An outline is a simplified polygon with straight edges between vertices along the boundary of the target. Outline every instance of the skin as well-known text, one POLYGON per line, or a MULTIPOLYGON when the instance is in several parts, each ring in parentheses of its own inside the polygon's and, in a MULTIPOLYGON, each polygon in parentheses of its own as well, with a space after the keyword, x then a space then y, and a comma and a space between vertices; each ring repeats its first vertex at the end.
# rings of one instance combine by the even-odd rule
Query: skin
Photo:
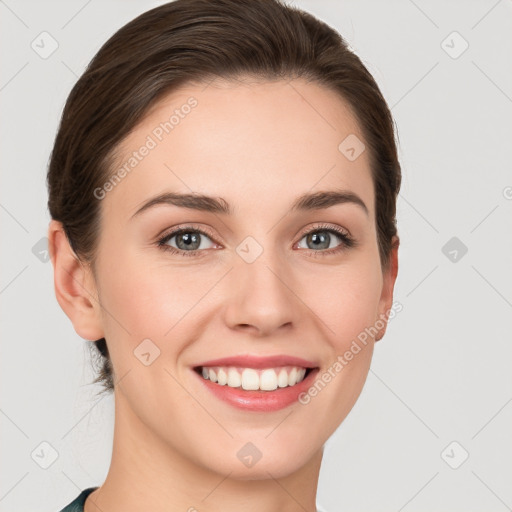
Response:
MULTIPOLYGON (((361 391, 369 370, 374 343, 384 335, 385 325, 307 406, 298 403, 277 412, 245 412, 223 403, 206 390, 191 368, 201 361, 238 354, 264 355, 287 354, 315 361, 324 372, 348 349, 355 338, 391 309, 397 269, 397 246, 392 251, 388 268, 381 268, 376 233, 374 191, 367 150, 351 162, 337 148, 350 133, 364 140, 360 129, 348 106, 336 93, 316 84, 297 79, 290 82, 221 81, 210 84, 190 84, 163 98, 119 147, 116 164, 121 166, 155 128, 193 95, 199 103, 101 202, 102 222, 94 277, 90 267, 76 259, 58 222, 52 220, 49 227, 50 253, 55 272, 55 295, 79 335, 88 341, 106 337, 116 376, 114 445, 111 464, 105 483, 86 500, 85 512, 151 510, 155 512, 196 510, 205 511, 314 511, 323 445, 351 410, 361 391), (195 192, 223 198, 235 209, 233 215, 196 211, 171 205, 160 205, 130 219, 145 201, 163 191, 195 192), (169 253, 155 245, 158 234, 189 222, 213 232, 214 238, 202 237, 201 255, 186 257, 169 253), (356 193, 368 207, 368 215, 356 204, 346 203, 314 211, 290 212, 290 204, 304 192, 341 189, 356 193), (348 231, 358 244, 324 256, 303 234, 325 223, 348 231), (147 337, 160 349, 160 355, 147 367, 132 352, 147 337), (235 249, 249 235, 264 249, 254 263, 248 264, 235 249), (235 455, 250 440, 262 452, 262 458, 249 469, 235 455)), ((331 233, 331 249, 344 243, 331 233)), ((178 248, 176 236, 167 243, 178 248)))

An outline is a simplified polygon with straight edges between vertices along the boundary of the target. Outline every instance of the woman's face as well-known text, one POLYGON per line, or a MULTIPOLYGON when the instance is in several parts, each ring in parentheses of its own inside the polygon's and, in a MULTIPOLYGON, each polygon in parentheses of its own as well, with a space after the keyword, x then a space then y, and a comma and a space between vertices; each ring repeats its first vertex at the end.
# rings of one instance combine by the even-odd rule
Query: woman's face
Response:
POLYGON ((102 219, 96 268, 98 297, 97 317, 108 343, 116 378, 116 418, 130 434, 163 446, 164 450, 209 470, 241 479, 279 477, 290 473, 312 459, 349 412, 363 388, 372 356, 374 339, 364 335, 373 326, 382 327, 382 318, 391 306, 395 273, 381 269, 376 232, 374 191, 367 152, 359 126, 338 95, 316 84, 296 80, 258 83, 220 82, 186 86, 164 98, 120 145, 113 170, 119 178, 99 191, 102 219), (206 196, 211 199, 178 199, 142 207, 161 194, 206 196), (312 367, 299 384, 289 385, 304 373, 301 368, 312 367), (309 199, 302 197, 321 193, 332 194, 309 199))

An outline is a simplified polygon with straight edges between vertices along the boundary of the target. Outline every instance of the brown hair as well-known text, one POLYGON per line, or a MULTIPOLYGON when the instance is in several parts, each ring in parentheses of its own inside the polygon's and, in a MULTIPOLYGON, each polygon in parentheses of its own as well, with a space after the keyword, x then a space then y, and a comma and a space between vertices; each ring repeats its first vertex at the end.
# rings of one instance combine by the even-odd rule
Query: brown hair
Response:
MULTIPOLYGON (((158 99, 187 83, 203 82, 216 77, 231 79, 248 76, 271 80, 303 77, 335 91, 348 103, 360 125, 369 154, 375 190, 377 236, 382 267, 388 266, 392 240, 396 233, 396 203, 401 177, 391 113, 373 77, 336 31, 310 14, 285 4, 283 0, 176 0, 143 13, 117 31, 100 49, 73 88, 66 102, 50 160, 47 178, 49 194, 48 205, 51 217, 61 222, 70 244, 79 259, 90 264, 93 271, 100 224, 100 202, 94 195, 94 190, 107 182, 113 171, 111 163, 118 145, 137 125, 158 99)), ((106 391, 113 391, 113 372, 106 341, 103 337, 94 343, 101 356, 101 368, 95 382, 102 382, 106 391)))

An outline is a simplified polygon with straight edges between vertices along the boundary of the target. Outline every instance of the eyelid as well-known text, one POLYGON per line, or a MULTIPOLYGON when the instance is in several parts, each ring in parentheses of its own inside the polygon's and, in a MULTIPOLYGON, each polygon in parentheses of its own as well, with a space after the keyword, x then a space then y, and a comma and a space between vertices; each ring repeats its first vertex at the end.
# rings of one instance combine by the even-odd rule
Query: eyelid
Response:
POLYGON ((309 225, 302 229, 299 233, 299 242, 306 234, 313 233, 317 231, 330 230, 345 235, 350 238, 353 238, 349 230, 341 226, 334 224, 325 223, 321 223, 320 225, 313 226, 309 225))
POLYGON ((190 224, 186 224, 174 226, 170 228, 167 228, 161 232, 156 236, 156 242, 165 238, 170 235, 175 236, 182 231, 196 231, 207 236, 215 242, 217 237, 209 228, 201 226, 192 223, 190 224))

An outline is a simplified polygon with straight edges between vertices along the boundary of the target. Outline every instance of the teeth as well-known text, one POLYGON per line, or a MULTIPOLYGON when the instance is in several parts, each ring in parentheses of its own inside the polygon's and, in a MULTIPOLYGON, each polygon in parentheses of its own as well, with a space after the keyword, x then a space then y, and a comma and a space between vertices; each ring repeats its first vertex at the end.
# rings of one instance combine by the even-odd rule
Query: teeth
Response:
POLYGON ((255 390, 259 389, 259 377, 257 371, 253 369, 244 369, 242 375, 242 382, 241 382, 243 390, 255 390))
POLYGON ((217 381, 219 385, 225 385, 227 382, 227 374, 221 367, 218 371, 217 376, 217 381))
POLYGON ((241 376, 238 371, 234 368, 229 368, 228 371, 228 378, 227 385, 230 387, 237 388, 241 386, 241 376))
POLYGON ((260 388, 263 390, 273 390, 277 389, 278 384, 277 383, 277 377, 276 373, 273 369, 269 369, 263 371, 260 377, 260 388))
POLYGON ((209 368, 203 367, 201 371, 203 378, 208 379, 220 385, 227 385, 228 387, 239 388, 246 390, 257 390, 270 391, 281 388, 293 386, 303 380, 306 372, 306 368, 287 366, 289 367, 272 368, 257 370, 252 368, 220 367, 209 368))
POLYGON ((288 375, 285 369, 281 369, 283 370, 280 370, 278 378, 278 386, 281 387, 287 387, 288 385, 288 375))

